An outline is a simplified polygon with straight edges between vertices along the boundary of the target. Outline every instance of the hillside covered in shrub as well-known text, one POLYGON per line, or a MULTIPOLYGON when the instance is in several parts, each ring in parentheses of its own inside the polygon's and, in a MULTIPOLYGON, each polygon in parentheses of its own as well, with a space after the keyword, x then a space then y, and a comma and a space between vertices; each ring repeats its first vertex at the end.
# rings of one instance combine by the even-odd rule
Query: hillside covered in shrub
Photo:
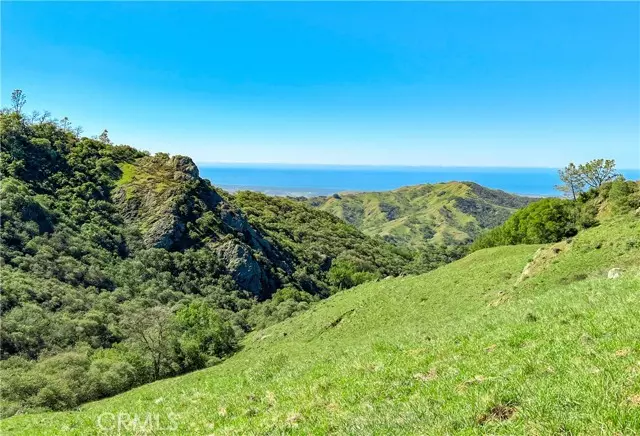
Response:
POLYGON ((106 132, 99 138, 81 137, 66 119, 54 121, 47 116, 28 117, 14 110, 0 113, 1 153, 1 265, 2 357, 0 378, 18 383, 3 387, 3 414, 41 408, 63 409, 155 380, 210 365, 234 352, 241 337, 253 328, 269 325, 307 308, 311 302, 363 281, 402 273, 412 258, 378 239, 374 239, 327 213, 290 201, 246 194, 234 198, 199 177, 198 167, 188 157, 145 153, 125 145, 112 145, 106 132))
MULTIPOLYGON (((147 383, 219 364, 244 348, 246 334, 289 319, 339 291, 380 279, 381 289, 395 289, 391 277, 423 273, 465 256, 470 238, 480 235, 473 248, 519 244, 536 244, 560 241, 601 223, 624 215, 632 229, 639 205, 639 183, 616 178, 580 195, 576 200, 547 199, 536 202, 463 182, 402 189, 397 211, 408 214, 401 231, 408 239, 379 238, 377 232, 366 234, 338 216, 301 201, 249 192, 226 193, 199 176, 198 168, 189 157, 146 153, 125 145, 112 145, 106 132, 98 138, 82 137, 68 121, 4 110, 0 115, 1 159, 0 214, 0 309, 2 316, 0 367, 0 407, 3 416, 39 411, 71 409, 89 401, 111 396, 147 383), (405 225, 418 210, 437 211, 442 222, 439 243, 418 228, 405 225), (421 236, 413 243, 414 232, 421 236)), ((635 249, 637 243, 628 237, 628 250, 635 249)), ((341 324, 342 316, 328 325, 341 324)))
POLYGON ((247 336, 242 342, 243 349, 217 366, 142 387, 114 397, 81 406, 78 410, 15 416, 0 422, 3 435, 56 434, 62 427, 66 434, 81 435, 117 430, 127 434, 169 433, 197 435, 230 434, 636 434, 640 431, 640 351, 637 340, 640 327, 640 219, 631 213, 602 217, 600 225, 579 231, 572 239, 549 245, 510 245, 479 250, 459 260, 422 275, 371 282, 334 295, 300 315, 247 336))
POLYGON ((440 246, 464 245, 469 243, 486 230, 500 225, 515 211, 533 202, 534 198, 514 195, 498 190, 489 189, 472 182, 449 182, 443 183, 409 186, 390 191, 378 192, 342 193, 327 197, 316 197, 306 200, 308 204, 331 213, 352 224, 368 235, 381 237, 385 240, 399 246, 421 249, 425 247, 440 246))
POLYGON ((533 244, 556 242, 575 235, 579 230, 598 225, 601 219, 606 219, 612 216, 623 215, 640 209, 640 181, 626 180, 619 175, 617 178, 604 182, 600 186, 581 193, 573 200, 554 198, 543 199, 528 205, 515 213, 507 219, 505 223, 488 231, 479 237, 471 246, 471 250, 475 250, 502 245, 533 244))

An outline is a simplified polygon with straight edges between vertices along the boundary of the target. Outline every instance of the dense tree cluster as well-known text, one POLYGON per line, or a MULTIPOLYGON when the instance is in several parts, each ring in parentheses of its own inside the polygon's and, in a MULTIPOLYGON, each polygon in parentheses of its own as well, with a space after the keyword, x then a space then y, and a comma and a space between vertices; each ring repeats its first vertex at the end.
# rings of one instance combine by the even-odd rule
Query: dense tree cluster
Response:
POLYGON ((303 290, 320 295, 328 295, 332 287, 341 289, 384 276, 405 272, 406 265, 412 260, 413 253, 375 239, 366 237, 354 227, 329 213, 314 209, 307 205, 287 198, 271 197, 261 193, 246 191, 241 191, 234 196, 234 202, 246 213, 250 223, 256 227, 272 241, 285 249, 289 256, 297 260, 300 265, 295 274, 303 290))
POLYGON ((209 366, 233 353, 245 332, 275 323, 302 311, 319 298, 360 281, 400 273, 409 259, 330 215, 292 201, 245 193, 235 198, 213 188, 209 182, 199 178, 190 160, 171 159, 163 153, 153 156, 125 145, 113 145, 106 130, 97 138, 82 137, 66 118, 54 121, 48 113, 23 115, 24 95, 16 91, 12 107, 0 114, 2 184, 0 188, 1 332, 0 391, 4 415, 39 409, 64 409, 158 379, 209 366), (243 279, 253 274, 260 277, 261 293, 253 292, 243 279), (344 267, 357 279, 337 279, 344 267), (173 172, 172 165, 186 166, 187 173, 173 172))
MULTIPOLYGON (((54 120, 48 112, 24 115, 25 94, 15 91, 10 109, 0 112, 0 263, 0 309, 2 316, 0 359, 0 408, 5 416, 30 410, 48 409, 61 410, 149 382, 211 365, 235 352, 243 335, 253 329, 266 327, 303 311, 320 298, 361 283, 393 275, 425 272, 465 255, 467 246, 424 244, 417 248, 404 248, 367 236, 343 220, 298 201, 250 192, 228 195, 199 177, 197 168, 189 158, 158 153, 152 156, 126 145, 113 145, 106 130, 97 138, 84 138, 68 119, 54 120)), ((570 233, 574 227, 562 224, 573 208, 549 201, 520 214, 500 234, 500 243, 515 243, 554 239, 570 233)), ((602 186, 619 209, 638 208, 638 184, 618 180, 602 186)), ((594 202, 591 191, 581 195, 583 226, 588 224, 594 202)), ((464 203, 475 214, 484 210, 476 204, 464 203)))
MULTIPOLYGON (((535 244, 555 242, 574 235, 581 229, 591 227, 598 224, 600 217, 623 214, 640 209, 640 182, 626 180, 621 176, 617 176, 614 180, 608 179, 594 186, 587 191, 576 191, 576 200, 553 198, 542 199, 514 213, 503 225, 490 230, 475 241, 470 249, 475 250, 502 245, 527 244, 535 244)), ((612 164, 608 164, 607 173, 613 170, 612 164)))
POLYGON ((21 113, 24 96, 16 93, 13 110, 0 113, 2 184, 0 188, 1 286, 0 307, 2 315, 0 378, 4 414, 10 414, 33 408, 62 409, 163 377, 203 367, 234 352, 240 334, 249 327, 241 314, 255 305, 255 301, 223 274, 219 257, 207 250, 170 251, 144 247, 139 230, 126 225, 110 195, 121 172, 119 166, 147 155, 127 146, 111 146, 109 142, 80 137, 67 120, 51 120, 48 115, 27 117, 21 113))

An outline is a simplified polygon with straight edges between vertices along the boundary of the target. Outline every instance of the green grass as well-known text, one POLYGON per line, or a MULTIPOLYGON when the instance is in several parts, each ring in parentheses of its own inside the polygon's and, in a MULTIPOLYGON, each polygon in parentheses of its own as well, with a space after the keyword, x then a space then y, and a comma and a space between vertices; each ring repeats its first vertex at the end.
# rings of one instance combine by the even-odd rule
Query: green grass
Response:
MULTIPOLYGON (((632 434, 640 432, 640 315, 640 221, 623 219, 581 233, 558 254, 533 258, 539 246, 514 246, 485 249, 424 275, 368 283, 328 298, 303 314, 248 337, 241 352, 216 367, 173 379, 160 381, 108 399, 82 406, 78 411, 17 416, 0 422, 2 434, 98 434, 97 417, 112 425, 110 413, 158 417, 160 426, 167 427, 171 418, 180 424, 175 434, 454 434, 632 434), (516 284, 526 263, 538 262, 531 277, 516 284), (623 268, 623 278, 613 280, 605 278, 610 267, 623 268)), ((132 425, 124 416, 120 434, 159 434, 157 423, 132 425)))
POLYGON ((117 186, 121 186, 126 184, 131 183, 135 176, 137 171, 135 165, 128 163, 123 163, 119 165, 122 174, 120 178, 117 182, 117 186))

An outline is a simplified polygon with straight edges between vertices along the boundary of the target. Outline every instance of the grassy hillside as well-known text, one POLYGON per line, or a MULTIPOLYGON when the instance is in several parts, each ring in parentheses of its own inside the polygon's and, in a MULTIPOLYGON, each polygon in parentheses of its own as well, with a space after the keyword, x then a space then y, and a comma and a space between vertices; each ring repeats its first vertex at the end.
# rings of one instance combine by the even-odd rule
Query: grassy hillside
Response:
POLYGON ((328 197, 316 197, 308 200, 309 204, 331 213, 354 225, 367 234, 373 236, 380 236, 390 242, 418 248, 429 242, 438 244, 468 243, 484 230, 501 224, 516 210, 530 203, 532 199, 482 187, 472 182, 450 182, 404 187, 396 190, 383 192, 344 193, 328 197))
POLYGON ((402 434, 491 433, 514 434, 631 434, 640 432, 640 353, 637 334, 640 329, 640 220, 629 215, 582 232, 571 240, 548 246, 522 245, 485 249, 426 274, 367 283, 324 300, 305 313, 247 337, 242 351, 215 367, 148 385, 115 397, 82 406, 78 411, 16 416, 0 422, 2 434, 98 434, 97 419, 114 434, 119 413, 121 434, 161 433, 175 422, 180 434, 254 434, 273 433, 402 434), (619 279, 607 279, 607 272, 614 267, 622 269, 619 279))
POLYGON ((312 301, 364 281, 405 271, 406 259, 384 242, 370 237, 328 213, 298 203, 266 197, 246 204, 254 226, 230 196, 199 177, 198 169, 190 158, 159 153, 152 156, 125 145, 113 145, 105 133, 101 140, 83 137, 69 128, 68 120, 60 123, 47 117, 35 120, 14 111, 0 110, 0 288, 0 311, 2 318, 0 361, 0 416, 42 409, 63 410, 155 380, 204 367, 234 352, 238 341, 246 332, 281 320, 308 307, 312 301), (261 211, 268 214, 256 220, 261 211))

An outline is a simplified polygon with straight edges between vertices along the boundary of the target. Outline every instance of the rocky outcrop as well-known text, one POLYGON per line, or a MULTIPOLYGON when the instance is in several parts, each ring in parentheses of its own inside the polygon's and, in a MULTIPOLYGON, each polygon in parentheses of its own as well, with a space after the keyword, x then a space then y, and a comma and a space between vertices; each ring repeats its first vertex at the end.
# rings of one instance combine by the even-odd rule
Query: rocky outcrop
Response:
POLYGON ((227 270, 238 286, 258 296, 262 294, 268 279, 260 264, 254 257, 251 248, 244 244, 237 241, 229 241, 224 243, 215 249, 218 255, 224 263, 227 270))
POLYGON ((184 156, 177 155, 179 156, 174 156, 169 159, 168 164, 173 167, 174 175, 174 180, 181 181, 186 181, 195 180, 199 178, 199 171, 196 165, 191 158, 184 156))
POLYGON ((180 216, 181 212, 188 211, 191 202, 186 193, 185 182, 193 179, 193 175, 198 172, 190 158, 176 157, 169 158, 168 155, 160 154, 155 156, 139 159, 136 165, 130 165, 126 167, 126 178, 121 181, 113 193, 112 197, 116 205, 120 207, 123 217, 127 223, 137 226, 142 234, 145 246, 150 247, 171 249, 185 236, 186 224, 180 216))
POLYGON ((145 247, 172 250, 181 250, 206 246, 215 251, 225 264, 228 272, 240 288, 261 297, 266 297, 278 287, 270 272, 275 267, 290 275, 294 269, 283 255, 253 227, 239 209, 229 202, 207 181, 200 178, 198 168, 190 158, 159 153, 138 159, 135 163, 122 168, 123 175, 112 195, 114 202, 120 209, 125 221, 140 232, 145 247))
POLYGON ((169 249, 173 247, 183 236, 186 229, 185 223, 181 221, 174 215, 168 214, 155 221, 144 234, 144 239, 145 245, 149 247, 169 249))

